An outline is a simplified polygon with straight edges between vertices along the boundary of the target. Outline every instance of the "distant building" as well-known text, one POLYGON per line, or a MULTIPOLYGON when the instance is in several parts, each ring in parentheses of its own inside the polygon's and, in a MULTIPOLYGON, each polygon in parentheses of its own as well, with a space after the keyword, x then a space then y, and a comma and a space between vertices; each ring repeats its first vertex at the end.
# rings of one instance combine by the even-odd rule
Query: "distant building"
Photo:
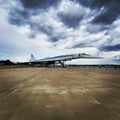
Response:
POLYGON ((12 61, 8 60, 1 60, 0 63, 0 65, 13 65, 14 63, 12 61))

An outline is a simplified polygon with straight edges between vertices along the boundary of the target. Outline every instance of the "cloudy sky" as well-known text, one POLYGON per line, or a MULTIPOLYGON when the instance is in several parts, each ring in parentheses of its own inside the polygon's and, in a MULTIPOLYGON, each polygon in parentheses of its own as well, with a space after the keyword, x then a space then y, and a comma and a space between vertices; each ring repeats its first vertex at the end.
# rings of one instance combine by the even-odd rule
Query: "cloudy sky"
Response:
MULTIPOLYGON (((26 61, 29 59, 29 55, 32 53, 38 58, 65 54, 78 53, 84 52, 90 54, 99 56, 103 56, 108 59, 115 58, 120 58, 120 0, 0 0, 0 55, 0 59, 10 59, 13 61, 26 61)), ((73 62, 75 63, 82 62, 78 60, 73 62)), ((93 63, 96 61, 88 61, 93 63)))

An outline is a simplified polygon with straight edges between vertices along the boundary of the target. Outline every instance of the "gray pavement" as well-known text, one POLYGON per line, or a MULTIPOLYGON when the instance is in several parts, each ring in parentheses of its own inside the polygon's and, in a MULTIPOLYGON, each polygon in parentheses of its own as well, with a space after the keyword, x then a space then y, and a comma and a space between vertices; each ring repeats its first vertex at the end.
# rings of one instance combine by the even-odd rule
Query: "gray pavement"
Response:
POLYGON ((0 70, 0 120, 120 120, 120 73, 119 75, 120 69, 115 70, 113 69, 102 69, 104 68, 99 69, 93 68, 89 69, 85 68, 18 68, 20 69, 0 70))

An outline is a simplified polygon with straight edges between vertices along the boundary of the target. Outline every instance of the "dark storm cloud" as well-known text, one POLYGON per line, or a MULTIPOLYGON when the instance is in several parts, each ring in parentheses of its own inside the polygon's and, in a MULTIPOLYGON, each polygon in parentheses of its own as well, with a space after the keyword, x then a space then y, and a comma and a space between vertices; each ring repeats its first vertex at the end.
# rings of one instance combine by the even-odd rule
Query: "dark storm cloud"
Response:
POLYGON ((65 39, 66 37, 64 33, 62 34, 57 33, 53 27, 54 26, 48 26, 41 24, 33 22, 29 22, 29 24, 31 28, 32 32, 33 30, 32 35, 31 33, 29 37, 31 38, 35 38, 36 34, 40 32, 42 32, 46 34, 48 37, 49 35, 48 41, 55 42, 60 40, 58 39, 65 39))
POLYGON ((91 44, 98 42, 98 40, 93 40, 89 41, 85 41, 84 43, 80 43, 73 45, 72 49, 73 48, 80 48, 89 47, 93 47, 93 45, 91 44))
POLYGON ((100 49, 100 50, 108 52, 109 51, 119 51, 120 49, 120 44, 115 44, 117 45, 110 45, 102 46, 100 49))
POLYGON ((57 0, 18 0, 16 1, 18 5, 18 6, 11 8, 9 13, 9 17, 8 19, 11 24, 22 25, 23 23, 23 25, 27 23, 29 21, 29 17, 30 15, 34 15, 40 13, 40 10, 44 10, 52 6, 56 6, 59 1, 57 0), (19 8, 20 6, 20 10, 19 8), (21 8, 22 6, 22 10, 21 8))
MULTIPOLYGON (((50 9, 46 9, 48 8, 56 6, 58 4, 58 0, 17 0, 18 4, 10 9, 9 16, 9 23, 22 26, 20 25, 25 25, 29 26, 30 30, 29 37, 31 38, 35 38, 37 34, 42 34, 47 35, 45 39, 51 42, 56 43, 60 40, 62 45, 62 41, 69 41, 69 38, 77 41, 76 43, 72 42, 70 43, 74 45, 69 45, 70 47, 75 48, 80 48, 89 46, 93 46, 97 44, 98 47, 100 42, 101 45, 103 40, 103 42, 108 40, 105 40, 110 38, 105 37, 107 33, 108 33, 108 37, 110 33, 106 31, 109 31, 109 26, 108 29, 105 25, 93 24, 89 23, 89 17, 91 20, 91 17, 96 18, 91 22, 94 23, 102 23, 109 24, 115 20, 119 14, 119 1, 117 0, 105 0, 107 1, 99 0, 70 0, 75 2, 65 1, 69 3, 59 4, 60 6, 56 8, 50 9), (100 14, 95 13, 92 9, 99 10, 103 7, 103 11, 98 13, 100 14), (101 35, 100 33, 103 31, 105 31, 105 34, 101 35), (85 39, 83 39, 79 40, 80 37, 85 39), (69 28, 73 28, 74 29, 69 29, 69 28), (82 41, 85 40, 84 42, 82 41)), ((106 51, 110 51, 110 47, 112 49, 113 46, 105 46, 100 48, 101 50, 106 51)), ((113 25, 112 28, 113 30, 113 25)), ((108 44, 110 43, 109 41, 108 44)))
MULTIPOLYGON (((114 0, 88 0, 87 6, 89 4, 91 8, 99 8, 105 6, 103 7, 107 6, 105 7, 109 6, 110 2, 114 0)), ((84 0, 82 0, 82 1, 83 1, 84 0)))
POLYGON ((117 18, 120 14, 120 1, 118 0, 107 0, 103 2, 99 2, 98 0, 96 2, 91 5, 94 7, 105 7, 106 10, 104 11, 99 15, 97 15, 93 21, 93 23, 97 23, 110 24, 117 19, 117 18))
POLYGON ((58 12, 58 16, 60 19, 64 24, 65 25, 69 28, 75 28, 79 27, 80 22, 81 22, 86 14, 88 9, 79 4, 78 3, 69 1, 68 4, 64 5, 64 10, 58 12))
POLYGON ((96 16, 93 20, 92 23, 96 23, 111 24, 114 20, 115 22, 116 18, 120 15, 120 0, 71 0, 74 1, 79 2, 81 4, 86 7, 88 7, 92 9, 97 9, 99 12, 101 8, 103 8, 103 12, 102 10, 101 14, 97 15, 96 16))
POLYGON ((81 21, 83 17, 83 15, 74 16, 74 15, 65 14, 59 13, 58 15, 63 23, 68 27, 70 27, 75 28, 79 26, 80 19, 81 21))
POLYGON ((80 48, 89 47, 91 46, 86 43, 80 43, 75 45, 71 48, 80 48))
POLYGON ((20 10, 16 8, 12 8, 9 13, 9 15, 8 20, 10 24, 20 25, 24 25, 24 24, 28 23, 29 18, 30 14, 28 11, 23 9, 24 10, 20 10))
POLYGON ((56 33, 55 32, 53 27, 55 26, 50 26, 44 25, 44 20, 42 24, 40 21, 36 20, 37 21, 32 21, 30 18, 31 15, 32 17, 32 12, 27 10, 23 9, 22 10, 17 8, 12 8, 10 11, 8 20, 10 24, 16 25, 18 26, 29 25, 30 29, 31 27, 31 33, 27 36, 30 38, 35 38, 38 33, 40 32, 45 33, 48 37, 49 35, 49 41, 54 42, 58 41, 60 38, 64 38, 64 34, 62 35, 60 35, 56 33))
POLYGON ((56 6, 59 0, 20 0, 20 1, 24 7, 25 8, 35 9, 36 8, 45 9, 52 6, 56 6))
MULTIPOLYGON (((87 29, 88 32, 92 34, 101 32, 107 30, 107 32, 110 28, 108 26, 102 25, 93 24, 95 25, 91 24, 89 24, 86 29, 87 29)), ((107 33, 108 32, 104 33, 107 34, 107 33)))
MULTIPOLYGON (((31 29, 31 34, 29 34, 29 38, 35 38, 36 34, 40 32, 40 31, 48 35, 49 37, 50 35, 50 40, 54 42, 58 40, 58 36, 56 36, 54 35, 52 25, 51 27, 49 26, 44 26, 44 20, 43 23, 40 23, 39 20, 35 21, 32 21, 31 18, 33 15, 36 16, 41 13, 45 12, 46 9, 52 7, 50 6, 55 6, 57 5, 59 1, 57 0, 48 0, 50 1, 46 0, 18 0, 16 1, 18 5, 18 6, 11 7, 9 11, 9 13, 8 20, 10 24, 12 24, 20 26, 25 25, 29 25, 31 29)), ((44 17, 44 16, 45 15, 41 16, 44 17)), ((47 22, 47 19, 46 20, 47 22)))
POLYGON ((110 24, 117 19, 117 18, 120 14, 120 1, 114 0, 116 1, 112 1, 109 3, 109 7, 108 5, 105 11, 106 12, 104 12, 97 16, 96 17, 93 21, 93 23, 99 23, 110 24))
POLYGON ((113 1, 111 0, 72 0, 70 1, 74 1, 79 3, 83 5, 84 6, 92 8, 99 8, 103 6, 107 6, 110 1, 113 1))

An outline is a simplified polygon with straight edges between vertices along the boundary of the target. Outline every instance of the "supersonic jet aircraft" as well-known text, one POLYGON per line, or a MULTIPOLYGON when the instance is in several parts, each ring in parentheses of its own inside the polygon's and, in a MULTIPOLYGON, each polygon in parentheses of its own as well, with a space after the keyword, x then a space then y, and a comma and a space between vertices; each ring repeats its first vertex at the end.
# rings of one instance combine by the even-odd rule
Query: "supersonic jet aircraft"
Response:
POLYGON ((84 53, 77 53, 79 54, 74 54, 64 55, 52 57, 48 57, 43 59, 34 59, 36 58, 32 55, 34 54, 31 54, 31 59, 29 60, 30 61, 25 63, 33 64, 37 64, 41 66, 48 66, 52 65, 59 64, 63 67, 65 66, 64 63, 66 61, 70 61, 70 60, 83 58, 88 59, 98 59, 102 57, 100 57, 92 56, 92 55, 84 53))

